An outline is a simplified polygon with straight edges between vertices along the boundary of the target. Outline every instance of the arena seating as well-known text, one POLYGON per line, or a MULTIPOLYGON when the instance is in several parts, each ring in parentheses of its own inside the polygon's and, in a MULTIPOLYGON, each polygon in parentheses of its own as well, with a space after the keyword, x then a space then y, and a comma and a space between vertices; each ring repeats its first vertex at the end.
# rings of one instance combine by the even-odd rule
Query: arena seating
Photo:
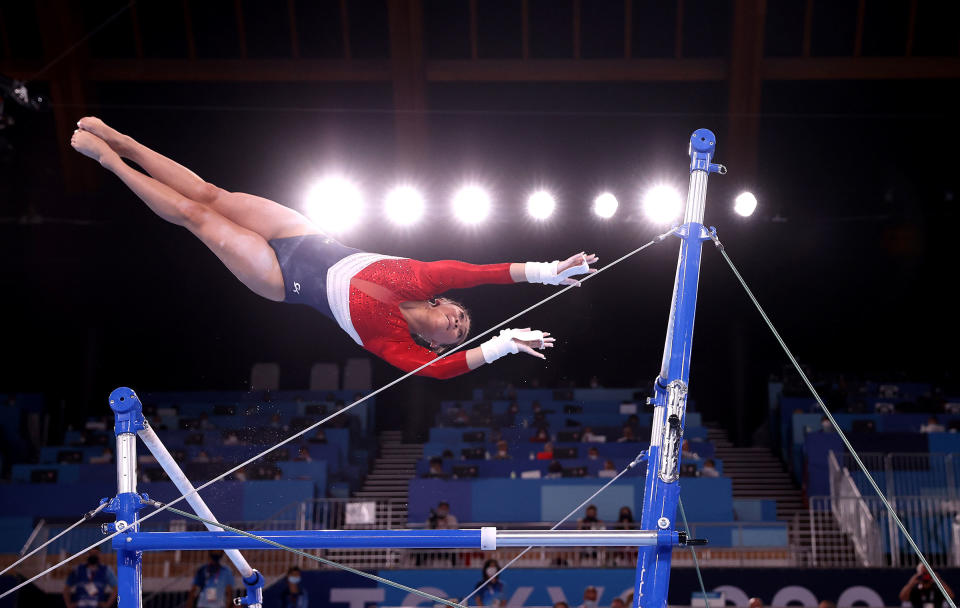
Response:
MULTIPOLYGON (((317 420, 357 395, 354 391, 279 392, 178 392, 141 395, 147 418, 190 479, 199 485, 317 420)), ((282 448, 202 494, 214 512, 227 521, 255 521, 273 518, 288 505, 330 496, 348 496, 366 473, 374 444, 370 438, 376 407, 372 400, 326 427, 282 448)), ((4 439, 19 445, 20 462, 13 462, 0 507, 0 525, 5 537, 21 542, 27 538, 34 523, 41 518, 70 520, 95 507, 100 499, 116 494, 116 472, 113 456, 112 414, 92 419, 81 429, 67 430, 61 444, 42 446, 31 462, 21 462, 29 453, 16 433, 30 411, 42 411, 42 401, 37 396, 3 400, 13 412, 6 417, 17 425, 4 425, 4 439)), ((139 490, 165 502, 178 494, 142 443, 138 449, 139 490)), ((169 518, 157 517, 157 525, 164 525, 169 518)))

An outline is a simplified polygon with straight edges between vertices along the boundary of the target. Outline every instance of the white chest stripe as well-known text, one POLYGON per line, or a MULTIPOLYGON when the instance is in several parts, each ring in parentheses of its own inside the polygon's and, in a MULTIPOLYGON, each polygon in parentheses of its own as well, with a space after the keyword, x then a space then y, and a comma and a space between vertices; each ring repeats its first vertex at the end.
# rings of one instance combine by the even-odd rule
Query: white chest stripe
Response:
POLYGON ((405 259, 392 256, 361 252, 347 256, 336 263, 327 271, 326 288, 328 302, 335 319, 341 328, 359 345, 363 344, 353 325, 350 310, 350 281, 355 275, 374 262, 387 259, 405 259))

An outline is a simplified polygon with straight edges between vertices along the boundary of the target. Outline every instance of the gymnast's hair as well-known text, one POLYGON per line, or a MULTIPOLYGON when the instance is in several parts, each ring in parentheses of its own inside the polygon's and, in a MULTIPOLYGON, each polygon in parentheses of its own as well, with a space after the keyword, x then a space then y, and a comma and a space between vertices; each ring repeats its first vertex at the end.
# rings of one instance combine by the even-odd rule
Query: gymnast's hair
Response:
MULTIPOLYGON (((439 356, 458 346, 464 342, 468 336, 468 332, 465 331, 463 336, 457 342, 450 344, 431 346, 428 340, 417 334, 411 332, 411 336, 415 343, 434 352, 439 356)), ((441 303, 447 303, 452 304, 461 308, 468 319, 470 318, 470 311, 465 305, 458 301, 449 298, 436 296, 427 300, 432 306, 441 303)))

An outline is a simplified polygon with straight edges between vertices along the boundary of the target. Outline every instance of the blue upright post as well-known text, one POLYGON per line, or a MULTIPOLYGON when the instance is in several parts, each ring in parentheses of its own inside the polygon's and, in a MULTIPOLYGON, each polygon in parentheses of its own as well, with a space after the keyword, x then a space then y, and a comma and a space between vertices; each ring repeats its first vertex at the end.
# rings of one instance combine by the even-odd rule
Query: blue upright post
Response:
MULTIPOLYGON (((710 233, 702 226, 708 174, 713 172, 726 173, 725 168, 711 162, 716 146, 716 137, 708 129, 699 129, 692 134, 690 141, 690 179, 683 224, 677 230, 681 243, 661 370, 656 380, 653 398, 654 412, 642 514, 640 528, 646 530, 671 530, 675 528, 675 518, 679 496, 679 478, 681 449, 684 424, 702 241, 710 239, 710 233)), ((634 599, 634 608, 664 608, 667 604, 670 567, 673 547, 665 545, 639 547, 634 599)))
MULTIPOLYGON (((112 392, 109 398, 110 406, 115 415, 116 450, 118 493, 105 510, 116 514, 116 522, 105 526, 105 532, 112 532, 120 530, 138 531, 138 513, 142 506, 141 498, 136 492, 136 433, 144 428, 144 419, 140 402, 133 391, 128 388, 118 388, 112 392)), ((142 604, 141 585, 141 564, 142 552, 120 548, 117 552, 118 604, 120 608, 140 608, 142 604)))

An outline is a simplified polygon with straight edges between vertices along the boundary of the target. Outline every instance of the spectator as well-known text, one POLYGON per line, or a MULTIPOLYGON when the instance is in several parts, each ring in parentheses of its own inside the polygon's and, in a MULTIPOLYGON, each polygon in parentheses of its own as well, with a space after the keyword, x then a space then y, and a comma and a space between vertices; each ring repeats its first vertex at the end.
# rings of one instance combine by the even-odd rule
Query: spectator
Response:
POLYGON ((226 435, 224 439, 224 445, 239 445, 240 442, 237 433, 233 431, 229 431, 226 435))
POLYGON ((216 430, 216 428, 209 419, 209 415, 205 412, 201 413, 198 422, 198 426, 199 430, 205 431, 210 430, 216 430))
POLYGON ((515 402, 511 402, 505 413, 499 416, 495 420, 495 424, 500 427, 508 427, 516 425, 516 417, 519 412, 519 405, 515 402))
POLYGON ((598 478, 611 478, 616 477, 617 471, 613 464, 612 460, 605 460, 603 468, 598 473, 598 478))
POLYGON ((470 418, 468 412, 464 409, 458 409, 455 413, 453 417, 452 424, 455 426, 467 426, 470 422, 470 418))
POLYGON ((324 429, 318 429, 316 433, 309 440, 310 443, 324 444, 327 443, 327 440, 324 429))
POLYGON ((438 457, 432 457, 429 462, 429 471, 423 476, 429 478, 446 478, 447 476, 443 467, 443 460, 438 457))
POLYGON ((497 442, 497 450, 493 458, 496 460, 508 460, 512 458, 508 450, 508 444, 505 440, 501 440, 497 442))
POLYGON ((563 473, 563 466, 557 460, 553 460, 548 467, 547 474, 547 478, 558 478, 562 477, 563 473))
POLYGON ((818 603, 818 608, 837 608, 835 602, 827 600, 823 600, 818 603))
POLYGON ((281 415, 278 413, 271 415, 271 419, 269 424, 270 428, 280 430, 287 430, 285 425, 283 424, 281 415))
POLYGON ((590 460, 598 460, 599 458, 599 450, 595 447, 590 447, 588 450, 588 454, 587 458, 590 460))
POLYGON ((920 431, 922 433, 940 433, 945 432, 945 428, 938 420, 936 416, 930 416, 926 424, 921 426, 920 431))
POLYGON ((313 462, 309 451, 306 446, 299 446, 298 453, 294 460, 297 462, 313 462))
POLYGON ((98 456, 94 456, 90 458, 90 464, 108 464, 113 462, 113 453, 109 447, 104 447, 102 453, 98 456))
POLYGON ((825 415, 821 419, 821 432, 830 433, 834 432, 834 428, 829 420, 825 415))
POLYGON ((587 505, 585 512, 585 516, 578 521, 578 529, 583 530, 601 530, 605 529, 604 524, 597 518, 597 509, 595 505, 587 505))
POLYGON ((749 598, 748 604, 748 608, 763 608, 763 604, 761 599, 757 597, 749 598))
POLYGON ((683 440, 681 447, 682 452, 681 457, 682 460, 691 460, 698 461, 701 459, 699 455, 691 450, 690 444, 689 440, 683 440))
MULTIPOLYGON (((916 572, 901 590, 899 596, 900 602, 910 602, 914 608, 923 608, 927 607, 940 608, 945 598, 923 563, 917 565, 916 572)), ((954 591, 941 579, 943 586, 950 598, 954 599, 954 591)))
POLYGON ((554 447, 552 442, 546 442, 543 447, 542 451, 537 454, 537 460, 552 460, 553 458, 554 447))
POLYGON ((611 602, 610 608, 627 608, 625 603, 623 599, 619 597, 614 597, 611 602))
POLYGON ((716 464, 713 459, 707 458, 704 462, 703 466, 700 472, 700 477, 720 477, 720 473, 716 468, 716 464))
POLYGON ((550 436, 545 428, 539 428, 533 436, 531 437, 530 442, 537 443, 545 443, 550 441, 550 436))
POLYGON ((475 589, 483 587, 475 596, 476 600, 478 606, 492 606, 498 608, 503 608, 506 604, 507 599, 506 588, 504 584, 497 575, 500 569, 499 563, 494 559, 489 559, 484 562, 482 573, 482 579, 476 584, 475 589))
POLYGON ((193 457, 192 462, 201 464, 210 463, 211 461, 210 456, 203 450, 201 450, 193 457))
POLYGON ((593 586, 589 586, 585 588, 583 595, 583 601, 580 608, 597 608, 597 601, 598 595, 596 587, 593 586))
POLYGON ((67 608, 99 608, 112 605, 116 597, 117 578, 109 567, 100 563, 100 552, 95 549, 88 553, 86 563, 79 566, 70 573, 63 591, 63 598, 67 608))
POLYGON ((589 383, 589 387, 592 388, 601 388, 602 386, 600 382, 598 377, 595 375, 590 377, 589 383))
POLYGON ((440 501, 435 510, 431 508, 431 513, 427 523, 430 529, 457 529, 459 524, 457 519, 453 514, 449 512, 449 503, 445 501, 440 501))
POLYGON ((455 458, 454 453, 449 449, 444 449, 441 455, 442 460, 443 459, 451 459, 455 458))
POLYGON ((619 443, 629 442, 631 443, 637 441, 634 430, 631 426, 624 426, 622 430, 622 436, 616 441, 619 443))
POLYGON ((165 431, 169 428, 163 423, 162 419, 159 415, 155 415, 150 421, 150 426, 156 431, 165 431))
POLYGON ((187 605, 199 608, 228 608, 232 605, 234 581, 234 575, 230 569, 220 564, 223 555, 223 551, 215 550, 209 552, 209 563, 200 567, 197 571, 189 593, 187 605))
POLYGON ((557 601, 553 606, 553 608, 569 608, 569 606, 567 602, 563 601, 557 601))
POLYGON ((622 506, 620 509, 616 526, 617 529, 629 530, 635 528, 635 522, 632 514, 632 510, 627 506, 622 506))
POLYGON ((289 569, 287 575, 286 584, 281 593, 281 608, 308 608, 308 595, 306 590, 301 587, 301 571, 295 566, 289 569))
POLYGON ((594 433, 591 427, 585 427, 581 437, 581 441, 591 443, 605 442, 606 438, 604 435, 599 435, 594 433))

